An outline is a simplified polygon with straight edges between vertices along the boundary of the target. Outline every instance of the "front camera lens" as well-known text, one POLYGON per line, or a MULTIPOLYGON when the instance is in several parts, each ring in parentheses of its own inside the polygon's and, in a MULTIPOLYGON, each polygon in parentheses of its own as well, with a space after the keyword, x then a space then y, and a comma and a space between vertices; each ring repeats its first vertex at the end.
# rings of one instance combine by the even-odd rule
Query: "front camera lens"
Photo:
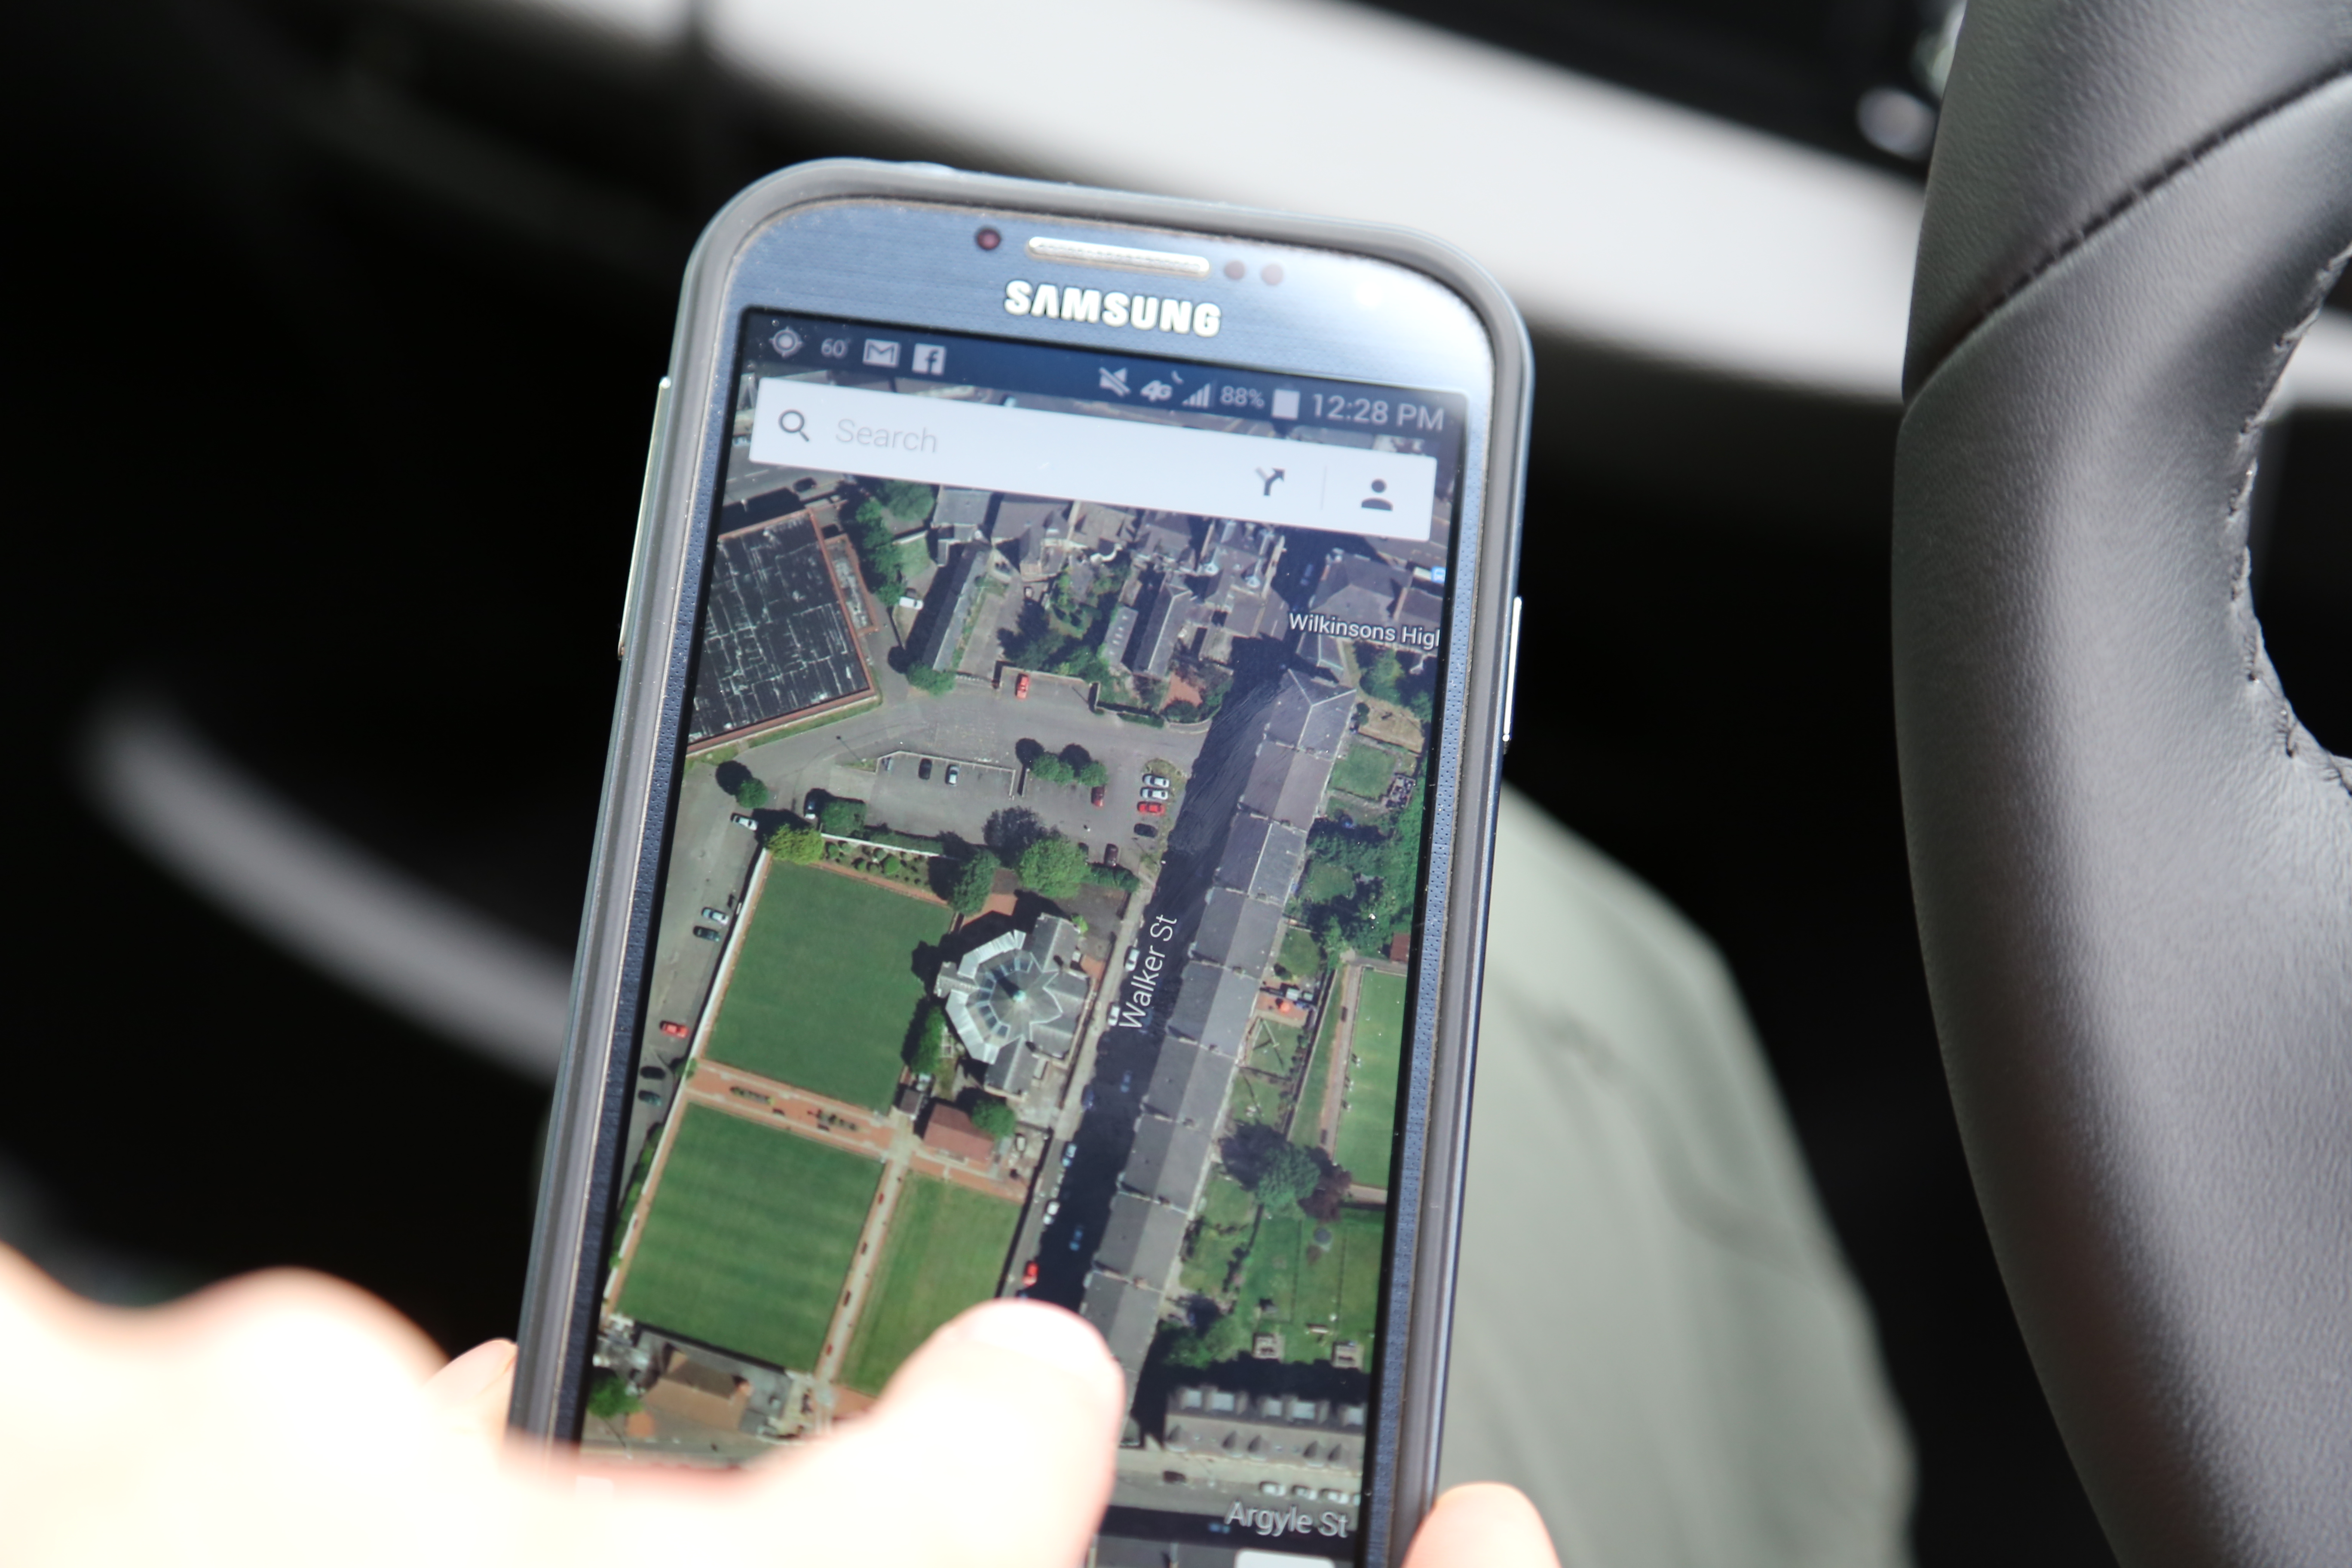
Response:
POLYGON ((1265 282, 1270 285, 1277 285, 1283 280, 1283 268, 1279 264, 1270 263, 1263 268, 1261 275, 1265 282))
POLYGON ((976 234, 975 242, 979 248, 984 251, 992 251, 1000 246, 1002 237, 998 230, 992 227, 982 226, 976 234))
POLYGON ((1246 268, 1244 262, 1237 259, 1228 261, 1223 268, 1224 275, 1230 279, 1240 279, 1245 275, 1246 268))

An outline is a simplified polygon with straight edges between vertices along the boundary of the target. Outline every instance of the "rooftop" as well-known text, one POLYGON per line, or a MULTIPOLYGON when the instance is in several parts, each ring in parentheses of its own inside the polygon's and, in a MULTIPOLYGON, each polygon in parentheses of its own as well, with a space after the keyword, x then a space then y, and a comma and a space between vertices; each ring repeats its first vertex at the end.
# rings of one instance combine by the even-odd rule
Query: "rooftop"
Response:
POLYGON ((956 665, 961 628, 968 616, 971 603, 987 574, 980 568, 984 556, 983 547, 968 543, 953 549, 933 582, 908 646, 908 657, 915 662, 935 669, 952 670, 956 665))
POLYGON ((1188 1206, 1192 1203, 1211 1158, 1210 1136, 1205 1131, 1152 1116, 1139 1119, 1132 1149, 1120 1178, 1127 1185, 1149 1196, 1188 1206))
POLYGON ((1344 687, 1293 670, 1286 672, 1265 715, 1266 740, 1328 759, 1335 759, 1346 737, 1355 695, 1344 687))
POLYGON ((1156 1333, 1163 1301, 1158 1289, 1147 1290, 1107 1274, 1091 1273, 1086 1281, 1081 1315, 1101 1333, 1125 1372, 1130 1389, 1134 1386, 1156 1333))
POLYGON ((1334 763, 1330 758, 1301 752, 1270 740, 1260 746, 1241 796, 1242 805, 1267 818, 1302 827, 1308 826, 1321 812, 1334 763))
POLYGON ((1069 1054, 1090 982, 1076 963, 1078 943, 1075 926, 1057 915, 1042 915, 1029 931, 1008 931, 964 953, 953 965, 942 965, 934 983, 935 994, 944 1001, 949 1021, 964 1050, 985 1066, 1015 1047, 1027 1046, 1058 1060, 1069 1054))
POLYGON ((1257 816, 1244 816, 1234 825, 1215 875, 1216 883, 1276 904, 1286 902, 1298 876, 1306 849, 1307 835, 1303 828, 1257 816))
POLYGON ((1145 1110, 1181 1123, 1192 1125, 1213 1136, 1222 1114, 1236 1064, 1234 1058, 1171 1037, 1163 1042, 1152 1078, 1142 1097, 1145 1110))
POLYGON ((933 1100, 921 1127, 922 1142, 943 1153, 984 1163, 993 1158, 996 1141, 978 1130, 966 1113, 942 1101, 933 1100))
POLYGON ((1218 1454, 1277 1462, 1354 1468, 1361 1464, 1368 1407, 1361 1402, 1329 1400, 1280 1393, 1251 1394, 1208 1385, 1183 1385, 1169 1392, 1163 1430, 1163 1443, 1171 1452, 1218 1454))
POLYGON ((1115 1194, 1100 1246, 1095 1253, 1097 1266, 1154 1289, 1162 1286, 1173 1271, 1190 1218, 1186 1210, 1159 1204, 1128 1192, 1115 1194))
POLYGON ((1263 970, 1247 975, 1197 959, 1185 967, 1176 1001, 1170 1014, 1169 1027, 1173 1035, 1215 1048, 1229 1056, 1238 1057, 1245 1045, 1250 1020, 1255 1008, 1263 970))
POLYGON ((1280 941, 1282 908, 1270 901, 1254 899, 1234 889, 1213 888, 1204 902, 1202 917, 1193 937, 1193 953, 1200 959, 1253 976, 1263 975, 1280 941))

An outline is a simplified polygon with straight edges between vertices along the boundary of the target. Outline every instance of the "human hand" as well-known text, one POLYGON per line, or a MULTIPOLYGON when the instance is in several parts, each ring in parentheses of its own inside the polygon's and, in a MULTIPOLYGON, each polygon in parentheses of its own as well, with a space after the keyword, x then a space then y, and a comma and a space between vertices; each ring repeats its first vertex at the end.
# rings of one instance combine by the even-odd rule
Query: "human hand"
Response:
MULTIPOLYGON (((278 1272, 233 1282, 166 1308, 127 1313, 72 1298, 13 1253, 0 1247, 0 1342, 12 1347, 12 1405, 0 1441, 0 1555, 26 1568, 234 1560, 255 1568, 324 1563, 442 1568, 642 1568, 646 1563, 794 1562, 844 1568, 1027 1568, 1078 1563, 1109 1491, 1124 1381, 1092 1329, 1063 1310, 1017 1300, 984 1303, 943 1327, 900 1371, 874 1409, 828 1439, 771 1465, 712 1475, 625 1471, 610 1491, 583 1492, 577 1463, 545 1468, 511 1458, 502 1442, 514 1347, 496 1341, 437 1369, 430 1343, 378 1300, 320 1276, 278 1272)), ((1557 1568, 1535 1510, 1510 1488, 1470 1486, 1447 1494, 1416 1537, 1406 1568, 1557 1568)))

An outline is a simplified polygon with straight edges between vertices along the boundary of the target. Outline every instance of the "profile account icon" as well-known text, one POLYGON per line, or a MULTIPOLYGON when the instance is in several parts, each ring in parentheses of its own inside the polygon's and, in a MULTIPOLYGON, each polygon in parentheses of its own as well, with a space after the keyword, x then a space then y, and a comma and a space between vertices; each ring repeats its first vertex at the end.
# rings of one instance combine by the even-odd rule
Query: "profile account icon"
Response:
POLYGON ((1383 497, 1387 487, 1384 479, 1375 479, 1370 481, 1371 495, 1360 501, 1360 509, 1393 511, 1392 503, 1383 497))
POLYGON ((786 409, 780 415, 779 425, 784 433, 799 437, 804 443, 810 440, 805 432, 805 417, 803 412, 797 409, 786 409))

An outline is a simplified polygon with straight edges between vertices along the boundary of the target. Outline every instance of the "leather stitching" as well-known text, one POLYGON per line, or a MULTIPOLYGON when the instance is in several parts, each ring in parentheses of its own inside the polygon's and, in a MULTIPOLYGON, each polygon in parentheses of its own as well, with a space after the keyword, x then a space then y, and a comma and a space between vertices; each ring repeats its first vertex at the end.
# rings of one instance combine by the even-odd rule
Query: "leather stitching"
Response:
POLYGON ((2113 199, 2059 238, 1978 310, 1971 314, 1914 384, 1920 388, 1994 315, 2047 272, 2162 188, 2259 124, 2352 77, 2350 63, 2261 104, 2194 142, 2126 187, 2113 199))

